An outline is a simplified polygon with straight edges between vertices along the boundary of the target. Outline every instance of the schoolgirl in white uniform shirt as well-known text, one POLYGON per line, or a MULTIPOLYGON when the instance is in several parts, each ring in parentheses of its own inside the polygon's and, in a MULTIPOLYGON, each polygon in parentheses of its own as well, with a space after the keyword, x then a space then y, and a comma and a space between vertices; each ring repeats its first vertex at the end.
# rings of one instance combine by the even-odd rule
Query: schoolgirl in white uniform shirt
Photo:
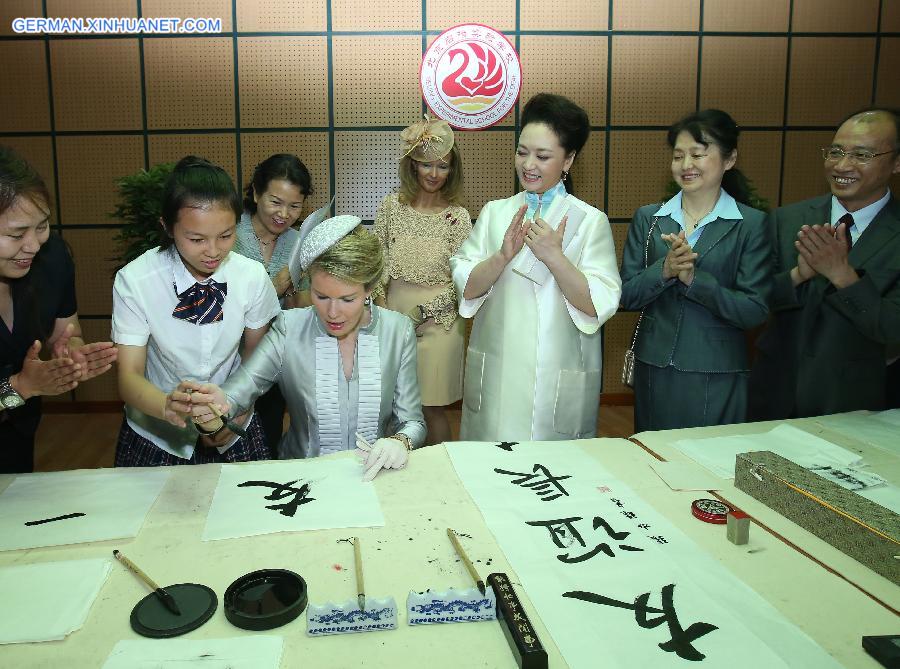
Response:
POLYGON ((240 365, 241 355, 250 355, 281 308, 272 284, 262 264, 231 252, 242 207, 239 197, 227 172, 203 159, 188 155, 177 164, 164 187, 161 223, 166 233, 166 243, 146 252, 116 273, 113 291, 112 339, 119 345, 118 383, 125 406, 125 418, 119 433, 115 466, 149 466, 257 460, 269 457, 257 416, 250 413, 238 417, 232 422, 243 427, 243 438, 223 426, 206 407, 194 406, 181 381, 188 379, 220 384, 240 365))

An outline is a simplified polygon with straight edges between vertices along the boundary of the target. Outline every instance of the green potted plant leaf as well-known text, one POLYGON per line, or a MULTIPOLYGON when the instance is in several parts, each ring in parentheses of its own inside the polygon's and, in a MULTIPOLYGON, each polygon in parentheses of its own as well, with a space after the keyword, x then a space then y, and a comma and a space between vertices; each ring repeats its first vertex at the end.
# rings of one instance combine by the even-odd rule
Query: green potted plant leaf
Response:
POLYGON ((174 163, 163 163, 118 179, 116 183, 119 196, 115 209, 110 215, 121 222, 122 226, 114 239, 121 249, 120 253, 115 259, 117 263, 116 271, 142 254, 147 250, 160 245, 164 234, 160 224, 162 197, 165 182, 174 167, 174 163))

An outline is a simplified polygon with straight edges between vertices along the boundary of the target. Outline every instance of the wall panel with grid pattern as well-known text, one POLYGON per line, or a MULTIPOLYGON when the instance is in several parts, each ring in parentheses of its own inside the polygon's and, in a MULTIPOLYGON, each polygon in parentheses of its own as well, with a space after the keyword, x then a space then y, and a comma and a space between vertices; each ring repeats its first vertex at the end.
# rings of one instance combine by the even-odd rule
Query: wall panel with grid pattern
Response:
POLYGON ((235 83, 232 39, 222 37, 192 37, 179 39, 174 38, 144 39, 144 59, 147 124, 149 129, 190 129, 235 127, 235 83))
MULTIPOLYGON (((310 168, 315 191, 306 213, 337 195, 336 211, 372 219, 383 196, 397 186, 398 132, 423 112, 417 77, 422 51, 442 31, 461 22, 482 22, 504 32, 521 53, 524 100, 543 89, 568 95, 588 110, 593 132, 571 173, 580 197, 609 213, 619 248, 635 208, 664 198, 671 175, 664 129, 684 113, 711 105, 729 111, 743 129, 737 162, 772 206, 816 195, 825 189, 818 148, 829 142, 835 124, 849 111, 870 104, 900 105, 896 74, 900 67, 900 2, 893 0, 687 0, 560 0, 551 6, 537 0, 397 0, 387 3, 346 0, 199 0, 189 4, 167 0, 3 0, 0 13, 0 141, 22 152, 46 177, 53 194, 56 225, 76 254, 80 308, 90 339, 108 331, 116 222, 107 218, 115 203, 115 179, 131 172, 193 152, 221 164, 244 188, 257 162, 274 152, 296 152, 310 168), (211 34, 102 35, 16 35, 10 26, 14 17, 41 16, 220 17, 223 32, 211 34)), ((516 190, 513 166, 519 107, 487 131, 457 133, 465 170, 465 203, 475 218, 486 200, 509 196, 516 190)), ((608 323, 605 333, 605 393, 627 392, 618 381, 622 354, 633 327, 633 314, 620 314, 608 323)), ((75 399, 112 399, 116 384, 109 378, 75 390, 75 399)))
POLYGON ((748 33, 769 32, 784 32, 789 29, 791 0, 704 0, 704 30, 748 33))
POLYGON ((327 100, 328 74, 325 68, 303 66, 307 64, 320 64, 326 61, 327 45, 325 37, 278 37, 239 38, 238 49, 241 124, 245 127, 274 127, 327 126, 329 106, 321 101, 327 100))
POLYGON ((6 131, 32 131, 45 132, 50 130, 50 111, 47 102, 49 98, 48 70, 46 63, 44 42, 37 40, 15 42, 10 41, 0 43, 0 62, 4 64, 18 62, 18 67, 0 67, 0 91, 4 91, 4 123, 6 131))
POLYGON ((611 111, 613 124, 634 126, 649 125, 668 125, 694 108, 696 96, 698 37, 691 36, 624 35, 612 37, 612 62, 611 111))
POLYGON ((6 0, 0 4, 0 35, 16 35, 12 25, 13 19, 20 17, 35 17, 42 16, 42 0, 6 0))
POLYGON ((56 129, 62 131, 92 131, 133 130, 141 127, 141 93, 139 45, 137 39, 80 39, 53 41, 50 45, 54 108, 56 129))

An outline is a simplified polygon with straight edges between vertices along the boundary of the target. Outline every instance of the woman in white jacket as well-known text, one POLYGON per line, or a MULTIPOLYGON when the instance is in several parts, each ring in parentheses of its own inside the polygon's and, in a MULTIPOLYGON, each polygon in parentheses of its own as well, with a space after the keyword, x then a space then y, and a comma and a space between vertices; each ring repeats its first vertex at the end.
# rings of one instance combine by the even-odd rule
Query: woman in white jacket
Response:
POLYGON ((621 286, 609 222, 604 213, 574 197, 568 171, 591 132, 587 114, 573 102, 558 95, 538 94, 525 105, 514 165, 524 192, 485 204, 470 236, 451 261, 453 278, 461 298, 459 315, 475 318, 467 354, 460 439, 478 441, 568 440, 595 436, 602 368, 601 325, 615 313, 620 300, 621 286))

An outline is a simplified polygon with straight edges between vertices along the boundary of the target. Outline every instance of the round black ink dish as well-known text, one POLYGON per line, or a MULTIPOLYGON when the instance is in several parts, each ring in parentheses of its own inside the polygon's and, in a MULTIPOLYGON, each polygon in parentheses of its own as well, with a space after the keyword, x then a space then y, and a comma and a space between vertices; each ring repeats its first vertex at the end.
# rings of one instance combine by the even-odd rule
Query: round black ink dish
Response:
POLYGON ((267 630, 282 626, 296 619, 306 609, 308 598, 306 583, 300 575, 288 570, 278 569, 264 569, 249 573, 235 580, 226 590, 224 597, 224 609, 226 617, 233 625, 243 629, 258 631, 267 630))
POLYGON ((129 621, 134 631, 143 636, 151 638, 166 638, 179 636, 198 628, 211 618, 218 605, 218 600, 214 591, 205 585, 197 584, 176 584, 165 588, 175 601, 182 615, 175 615, 164 605, 156 593, 152 593, 143 598, 133 609, 129 621))

